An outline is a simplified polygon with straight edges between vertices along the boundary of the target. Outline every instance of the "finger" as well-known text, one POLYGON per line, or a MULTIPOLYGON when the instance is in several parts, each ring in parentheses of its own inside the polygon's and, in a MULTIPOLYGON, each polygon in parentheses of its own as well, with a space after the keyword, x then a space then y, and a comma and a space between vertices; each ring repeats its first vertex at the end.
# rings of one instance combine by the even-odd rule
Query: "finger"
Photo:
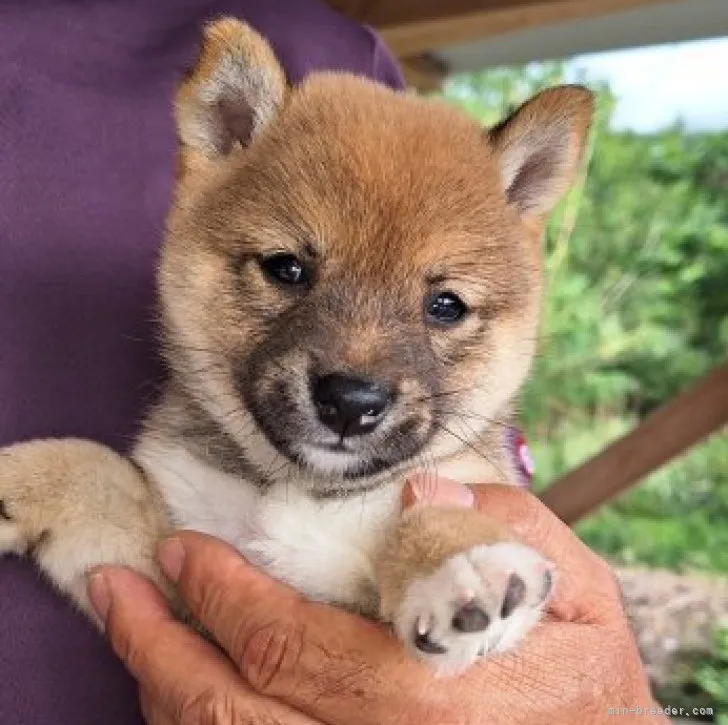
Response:
POLYGON ((593 559, 594 555, 574 534, 572 530, 549 510, 539 499, 523 489, 510 485, 488 484, 464 485, 450 478, 432 476, 425 473, 417 473, 407 479, 403 491, 403 504, 405 508, 415 505, 457 505, 465 507, 473 507, 507 526, 525 542, 537 548, 547 556, 565 555, 580 557, 586 556, 593 559))
POLYGON ((202 534, 182 532, 160 549, 160 558, 164 563, 167 546, 184 548, 184 558, 179 568, 179 591, 194 614, 221 644, 256 691, 284 701, 320 721, 333 724, 362 725, 424 721, 433 714, 429 702, 436 692, 431 683, 428 670, 410 660, 399 643, 380 625, 337 608, 308 602, 289 588, 271 579, 246 563, 232 547, 202 534))
POLYGON ((162 708, 157 700, 145 689, 141 686, 139 697, 141 711, 146 725, 176 725, 170 716, 162 708))
POLYGON ((403 490, 403 504, 405 508, 418 504, 457 505, 471 508, 474 504, 474 496, 471 488, 451 479, 438 476, 428 471, 419 471, 408 477, 403 490))
POLYGON ((514 486, 487 484, 473 487, 476 508, 509 528, 525 543, 529 544, 548 558, 557 563, 563 575, 568 575, 569 583, 580 596, 588 596, 598 590, 615 598, 620 598, 614 575, 607 563, 580 540, 571 528, 560 519, 534 495, 523 489, 514 486))
POLYGON ((534 496, 520 488, 506 485, 486 484, 467 486, 451 479, 418 472, 408 478, 403 490, 403 504, 405 508, 414 505, 460 505, 466 507, 474 507, 507 526, 527 543, 537 548, 547 556, 562 555, 588 556, 592 553, 574 535, 570 528, 559 519, 534 496))
POLYGON ((159 707, 177 725, 201 725, 240 722, 258 722, 255 718, 264 713, 271 713, 270 719, 285 725, 313 725, 310 719, 296 713, 284 705, 268 701, 256 693, 242 681, 235 667, 220 651, 173 618, 163 598, 150 581, 124 568, 106 567, 94 574, 91 588, 105 587, 108 604, 106 630, 113 648, 149 696, 155 699, 159 707))

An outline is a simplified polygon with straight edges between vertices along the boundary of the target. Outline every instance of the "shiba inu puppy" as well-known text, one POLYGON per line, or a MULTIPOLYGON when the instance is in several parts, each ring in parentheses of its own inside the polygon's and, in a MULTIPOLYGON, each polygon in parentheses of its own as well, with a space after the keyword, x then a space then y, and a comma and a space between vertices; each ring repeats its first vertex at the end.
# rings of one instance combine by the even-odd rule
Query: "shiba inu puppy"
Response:
POLYGON ((514 476, 501 434, 534 352, 542 281, 540 244, 545 218, 573 180, 592 115, 592 94, 579 87, 559 87, 538 95, 495 128, 484 131, 471 119, 441 102, 400 94, 348 74, 318 74, 292 89, 267 43, 244 24, 225 18, 208 26, 199 62, 179 88, 176 104, 179 150, 177 187, 159 267, 163 342, 170 378, 129 459, 88 440, 49 440, 21 443, 0 451, 0 552, 28 553, 53 582, 92 617, 84 576, 103 563, 125 564, 151 577, 171 597, 173 593, 154 563, 154 544, 173 528, 190 528, 222 538, 254 563, 313 599, 333 603, 388 622, 410 651, 442 672, 458 672, 481 656, 510 649, 538 622, 551 590, 553 565, 473 511, 442 507, 416 508, 401 516, 399 500, 404 477, 415 468, 467 481, 513 482, 514 476))

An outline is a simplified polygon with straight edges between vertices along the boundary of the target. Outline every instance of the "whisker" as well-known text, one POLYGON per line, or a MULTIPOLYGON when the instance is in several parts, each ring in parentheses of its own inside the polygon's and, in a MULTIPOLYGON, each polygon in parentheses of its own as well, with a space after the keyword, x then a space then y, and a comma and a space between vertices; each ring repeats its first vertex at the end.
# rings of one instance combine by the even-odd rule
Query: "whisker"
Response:
POLYGON ((447 410, 440 410, 441 413, 451 416, 455 419, 464 418, 481 421, 497 427, 508 428, 512 425, 510 422, 470 412, 458 410, 451 411, 447 410))
POLYGON ((471 442, 451 430, 442 423, 436 422, 435 425, 441 430, 455 438, 467 447, 479 457, 486 461, 490 465, 497 470, 499 474, 506 478, 505 474, 501 469, 485 452, 481 451, 471 442))

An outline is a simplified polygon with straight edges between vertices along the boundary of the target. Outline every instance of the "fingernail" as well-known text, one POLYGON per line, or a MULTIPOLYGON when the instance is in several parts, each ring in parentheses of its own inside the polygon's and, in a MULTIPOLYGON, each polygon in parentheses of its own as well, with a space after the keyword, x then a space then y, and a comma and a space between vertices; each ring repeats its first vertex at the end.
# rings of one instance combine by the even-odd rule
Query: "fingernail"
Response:
POLYGON ((408 479, 409 490, 411 494, 411 503, 448 504, 465 507, 472 507, 474 503, 474 495, 470 488, 452 479, 440 477, 425 473, 416 473, 408 479))
POLYGON ((92 605, 97 615, 102 622, 106 622, 110 605, 110 591, 107 579, 103 573, 97 572, 93 572, 90 576, 88 582, 88 595, 92 605))
POLYGON ((181 572, 185 557, 185 552, 182 542, 176 538, 170 538, 160 543, 157 552, 159 563, 164 573, 170 581, 177 582, 181 572))

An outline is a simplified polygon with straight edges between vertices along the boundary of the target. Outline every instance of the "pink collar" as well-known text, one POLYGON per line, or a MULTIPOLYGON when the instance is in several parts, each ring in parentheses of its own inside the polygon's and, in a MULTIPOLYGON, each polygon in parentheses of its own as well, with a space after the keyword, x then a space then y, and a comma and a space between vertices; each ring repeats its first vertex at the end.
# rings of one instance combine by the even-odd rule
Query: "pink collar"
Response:
POLYGON ((514 467, 517 473, 519 485, 525 488, 530 488, 532 484, 535 467, 534 462, 530 454, 526 440, 523 434, 518 428, 512 427, 508 427, 505 431, 505 439, 506 445, 513 459, 514 467))

